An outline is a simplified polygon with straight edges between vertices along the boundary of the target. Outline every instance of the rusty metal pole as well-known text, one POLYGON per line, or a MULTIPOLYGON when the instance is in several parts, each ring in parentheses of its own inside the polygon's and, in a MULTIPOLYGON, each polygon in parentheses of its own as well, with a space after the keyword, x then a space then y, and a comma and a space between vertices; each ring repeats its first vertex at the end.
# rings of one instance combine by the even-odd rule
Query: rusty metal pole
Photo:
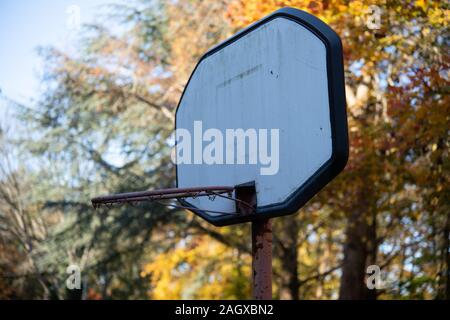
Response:
MULTIPOLYGON (((268 300, 272 299, 272 230, 271 221, 268 219, 257 219, 252 222, 252 271, 253 293, 253 298, 256 300, 268 300)), ((237 211, 241 214, 255 214, 255 210, 257 205, 257 196, 254 180, 253 181, 236 186, 235 187, 235 197, 240 201, 236 203, 237 211), (242 201, 248 205, 242 205, 241 201, 242 201)))
POLYGON ((256 220, 252 222, 252 260, 253 282, 253 298, 256 300, 268 300, 272 299, 272 229, 271 222, 268 218, 267 220, 256 220))

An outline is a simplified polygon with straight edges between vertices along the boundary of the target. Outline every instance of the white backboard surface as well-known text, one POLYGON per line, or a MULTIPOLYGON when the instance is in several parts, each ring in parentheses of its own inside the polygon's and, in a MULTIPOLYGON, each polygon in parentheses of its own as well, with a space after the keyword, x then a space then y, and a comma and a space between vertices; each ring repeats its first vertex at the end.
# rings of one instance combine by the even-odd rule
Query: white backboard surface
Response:
MULTIPOLYGON (((202 121, 203 132, 210 128, 217 128, 225 134, 225 129, 279 129, 279 167, 276 175, 260 175, 261 164, 177 164, 177 183, 179 188, 216 185, 233 186, 255 180, 256 186, 258 207, 267 206, 285 201, 291 194, 305 183, 332 155, 332 140, 327 75, 326 48, 324 43, 312 32, 294 21, 283 17, 277 17, 202 60, 193 74, 180 102, 176 117, 176 127, 188 129, 194 135, 194 121, 202 121)), ((219 198, 212 202, 208 198, 186 199, 192 205, 198 208, 217 211, 235 212, 235 202, 219 198)))

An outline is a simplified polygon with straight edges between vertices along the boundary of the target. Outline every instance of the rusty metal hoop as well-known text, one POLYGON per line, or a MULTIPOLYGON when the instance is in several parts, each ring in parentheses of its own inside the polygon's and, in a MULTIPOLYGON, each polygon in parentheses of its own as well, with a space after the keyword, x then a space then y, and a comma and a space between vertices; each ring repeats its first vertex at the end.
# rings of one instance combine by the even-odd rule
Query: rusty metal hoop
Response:
MULTIPOLYGON (((148 201, 171 207, 182 209, 188 209, 192 210, 192 208, 167 202, 162 202, 162 200, 177 200, 187 198, 208 197, 212 202, 217 197, 224 198, 236 202, 238 208, 247 208, 246 212, 253 211, 255 207, 243 200, 231 197, 236 189, 235 187, 223 186, 209 186, 207 187, 175 188, 164 189, 145 191, 131 192, 116 194, 101 196, 91 199, 92 204, 95 209, 103 205, 110 207, 117 204, 130 204, 132 205, 141 202, 148 201)), ((238 210, 234 213, 224 212, 220 211, 204 210, 206 212, 222 214, 231 214, 242 213, 243 210, 238 210)))

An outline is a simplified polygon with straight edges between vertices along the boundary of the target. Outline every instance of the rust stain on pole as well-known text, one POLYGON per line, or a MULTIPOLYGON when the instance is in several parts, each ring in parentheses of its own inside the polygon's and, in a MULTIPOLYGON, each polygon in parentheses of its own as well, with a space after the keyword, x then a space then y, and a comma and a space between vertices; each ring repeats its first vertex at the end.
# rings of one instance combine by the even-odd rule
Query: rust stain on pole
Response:
POLYGON ((271 222, 268 218, 267 220, 256 220, 252 222, 252 246, 253 292, 254 299, 259 300, 268 300, 272 298, 272 229, 271 222))

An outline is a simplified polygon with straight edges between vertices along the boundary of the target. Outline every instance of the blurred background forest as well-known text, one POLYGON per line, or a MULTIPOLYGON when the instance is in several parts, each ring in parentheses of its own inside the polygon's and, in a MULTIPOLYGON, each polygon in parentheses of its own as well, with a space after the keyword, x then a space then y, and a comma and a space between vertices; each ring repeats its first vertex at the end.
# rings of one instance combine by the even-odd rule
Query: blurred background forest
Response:
POLYGON ((39 99, 32 104, 23 104, 1 95, 2 107, 8 109, 8 116, 1 119, 0 146, 0 299, 64 299, 72 297, 66 288, 67 268, 71 263, 80 266, 82 273, 82 299, 230 299, 251 297, 250 224, 215 229, 191 213, 150 204, 95 210, 90 206, 90 197, 101 194, 170 187, 174 185, 174 167, 170 159, 174 112, 184 86, 199 57, 209 48, 242 28, 281 7, 290 6, 310 12, 331 25, 343 39, 351 157, 345 171, 295 215, 274 220, 273 296, 279 299, 450 299, 450 181, 449 142, 450 114, 449 83, 449 6, 447 1, 402 1, 216 0, 149 0, 111 5, 109 12, 100 23, 83 26, 73 52, 42 46, 39 51, 43 64, 39 99), (366 267, 377 264, 382 270, 384 285, 380 290, 367 290, 366 267), (379 28, 368 28, 372 4, 382 9, 379 28))

